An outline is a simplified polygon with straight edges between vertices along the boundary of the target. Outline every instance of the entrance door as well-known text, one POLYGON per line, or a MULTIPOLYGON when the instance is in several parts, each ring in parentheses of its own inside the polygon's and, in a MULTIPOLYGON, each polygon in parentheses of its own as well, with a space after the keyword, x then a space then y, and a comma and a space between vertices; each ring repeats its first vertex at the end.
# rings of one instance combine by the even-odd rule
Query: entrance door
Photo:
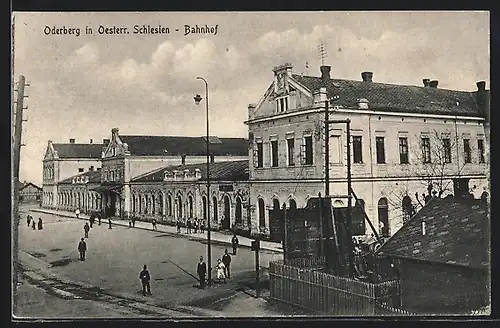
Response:
POLYGON ((228 196, 226 195, 224 198, 224 217, 222 223, 222 229, 226 230, 230 229, 230 201, 228 196))

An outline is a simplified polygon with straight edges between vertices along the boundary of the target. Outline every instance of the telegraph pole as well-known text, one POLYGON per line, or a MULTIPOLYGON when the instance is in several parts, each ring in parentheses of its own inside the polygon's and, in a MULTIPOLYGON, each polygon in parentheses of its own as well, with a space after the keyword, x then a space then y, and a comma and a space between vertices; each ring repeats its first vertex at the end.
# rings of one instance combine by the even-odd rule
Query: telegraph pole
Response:
POLYGON ((12 232, 13 244, 12 254, 13 266, 13 286, 14 296, 13 298, 15 301, 16 297, 17 285, 19 280, 19 276, 18 246, 19 242, 18 238, 19 220, 19 185, 20 157, 22 134, 23 111, 24 107, 23 103, 25 98, 24 91, 26 85, 25 77, 21 75, 19 78, 17 89, 17 95, 15 119, 13 150, 12 149, 13 157, 13 202, 12 232))

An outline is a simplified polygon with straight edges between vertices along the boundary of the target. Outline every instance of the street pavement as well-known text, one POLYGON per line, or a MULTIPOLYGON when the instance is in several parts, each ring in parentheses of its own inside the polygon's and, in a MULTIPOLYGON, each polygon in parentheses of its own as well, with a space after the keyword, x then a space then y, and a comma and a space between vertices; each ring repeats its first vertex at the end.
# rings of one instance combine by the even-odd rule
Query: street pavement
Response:
MULTIPOLYGON (((175 309, 186 312, 194 300, 203 303, 203 299, 224 298, 239 292, 243 283, 254 280, 255 274, 255 263, 254 252, 245 247, 241 247, 236 256, 232 256, 231 277, 226 284, 217 284, 203 290, 197 289, 196 266, 200 255, 206 259, 207 247, 202 235, 194 239, 166 231, 153 231, 144 227, 140 228, 136 221, 136 228, 114 224, 111 230, 104 222, 99 226, 95 224, 86 240, 88 247, 86 262, 78 261, 77 243, 84 235, 83 227, 85 222, 72 217, 29 211, 36 220, 41 217, 44 223, 44 230, 34 230, 26 224, 27 208, 21 208, 22 218, 19 231, 19 249, 27 254, 24 258, 37 259, 41 270, 59 277, 89 286, 99 287, 103 292, 115 295, 125 295, 129 298, 153 306, 175 309), (152 278, 151 285, 153 296, 143 296, 138 276, 144 264, 148 265, 152 278)), ((260 261, 264 274, 269 261, 281 259, 283 255, 278 251, 267 251, 263 250, 260 255, 260 261)), ((212 247, 212 266, 222 255, 225 248, 229 248, 226 243, 218 242, 216 237, 212 247)), ((266 314, 258 309, 242 305, 240 310, 231 312, 238 316, 257 316, 266 314)), ((200 313, 218 314, 208 310, 200 313)), ((224 236, 230 240, 231 236, 224 236)))

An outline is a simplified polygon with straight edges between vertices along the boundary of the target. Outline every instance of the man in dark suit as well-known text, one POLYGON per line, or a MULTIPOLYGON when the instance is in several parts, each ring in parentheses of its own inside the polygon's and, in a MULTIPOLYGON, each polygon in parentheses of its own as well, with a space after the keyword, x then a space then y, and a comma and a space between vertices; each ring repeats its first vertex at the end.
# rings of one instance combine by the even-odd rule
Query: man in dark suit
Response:
POLYGON ((80 240, 78 247, 78 250, 80 254, 80 259, 81 261, 85 261, 85 255, 87 248, 86 241, 85 243, 84 238, 81 238, 81 242, 80 240))
POLYGON ((203 289, 204 289, 205 285, 205 278, 207 271, 206 263, 203 261, 203 257, 201 255, 197 267, 197 273, 199 278, 200 284, 200 288, 203 289))
POLYGON ((144 265, 143 269, 140 273, 139 277, 141 281, 142 285, 142 287, 143 295, 146 296, 146 291, 147 293, 147 294, 152 295, 150 288, 150 281, 151 277, 146 265, 144 265))

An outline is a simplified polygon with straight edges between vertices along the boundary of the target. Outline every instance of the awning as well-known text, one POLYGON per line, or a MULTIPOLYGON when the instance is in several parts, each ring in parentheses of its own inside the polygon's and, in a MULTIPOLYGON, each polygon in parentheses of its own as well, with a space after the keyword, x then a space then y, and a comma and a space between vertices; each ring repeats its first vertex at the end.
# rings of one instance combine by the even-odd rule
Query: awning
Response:
POLYGON ((102 185, 95 187, 90 189, 90 190, 100 192, 108 192, 113 191, 119 193, 119 190, 123 187, 120 185, 102 185))

